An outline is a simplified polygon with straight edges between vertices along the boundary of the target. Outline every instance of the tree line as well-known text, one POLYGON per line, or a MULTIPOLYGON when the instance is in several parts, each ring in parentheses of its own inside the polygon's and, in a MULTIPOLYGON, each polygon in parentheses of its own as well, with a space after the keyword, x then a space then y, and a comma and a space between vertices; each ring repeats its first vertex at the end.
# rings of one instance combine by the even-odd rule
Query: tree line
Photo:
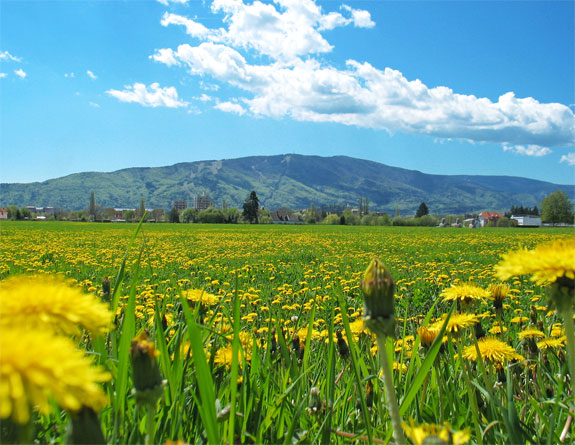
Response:
MULTIPOLYGON (((422 202, 413 216, 408 218, 400 216, 398 207, 393 218, 389 214, 371 212, 369 208, 369 198, 360 196, 358 208, 353 210, 349 206, 335 205, 323 205, 318 208, 312 203, 309 209, 301 211, 282 209, 282 213, 296 216, 302 223, 311 224, 342 225, 356 225, 437 226, 442 218, 438 215, 432 215, 427 204, 422 202)), ((273 221, 269 210, 261 208, 256 191, 251 191, 244 202, 241 210, 237 208, 228 208, 226 204, 220 209, 213 206, 203 210, 192 208, 181 210, 173 208, 165 215, 163 209, 155 209, 147 213, 143 197, 137 209, 123 211, 122 218, 128 221, 139 221, 142 217, 148 221, 179 223, 235 224, 245 222, 255 224, 261 223, 265 224, 273 221)), ((542 200, 540 212, 537 206, 531 207, 520 205, 513 205, 495 225, 500 226, 510 226, 514 223, 509 218, 513 215, 541 216, 542 222, 554 224, 566 223, 573 224, 575 217, 572 206, 565 192, 558 190, 542 200)), ((64 209, 54 208, 47 219, 62 220, 92 221, 113 220, 116 215, 115 209, 102 208, 96 204, 95 193, 91 191, 89 207, 83 210, 69 212, 64 209)), ((8 219, 13 220, 32 219, 33 215, 28 207, 7 206, 8 219)), ((447 224, 455 223, 473 215, 453 215, 445 217, 447 224)))

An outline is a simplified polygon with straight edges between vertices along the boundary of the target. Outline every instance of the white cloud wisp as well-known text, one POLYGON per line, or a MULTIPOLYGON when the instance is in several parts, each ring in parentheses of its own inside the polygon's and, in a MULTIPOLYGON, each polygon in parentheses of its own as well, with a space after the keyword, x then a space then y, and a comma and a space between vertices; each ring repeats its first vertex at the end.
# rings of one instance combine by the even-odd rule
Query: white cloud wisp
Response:
POLYGON ((186 107, 188 104, 178 98, 178 94, 175 87, 160 87, 156 81, 148 87, 144 84, 140 83, 135 83, 131 86, 126 86, 124 90, 110 90, 106 91, 107 94, 123 102, 133 103, 137 103, 143 106, 150 107, 166 107, 171 108, 186 107))

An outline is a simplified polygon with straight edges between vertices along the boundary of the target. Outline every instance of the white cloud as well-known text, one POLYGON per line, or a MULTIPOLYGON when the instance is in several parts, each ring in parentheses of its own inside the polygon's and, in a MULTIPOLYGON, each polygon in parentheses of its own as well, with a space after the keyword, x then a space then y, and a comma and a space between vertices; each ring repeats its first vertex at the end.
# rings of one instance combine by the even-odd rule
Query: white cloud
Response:
POLYGON ((539 157, 544 156, 551 153, 551 151, 549 148, 536 145, 526 145, 528 146, 520 145, 513 145, 515 146, 504 145, 504 151, 511 151, 519 154, 528 156, 539 157))
POLYGON ((0 78, 3 78, 7 77, 7 73, 0 72, 0 78))
POLYGON ((75 77, 75 73, 73 72, 69 72, 71 73, 65 73, 64 76, 66 78, 73 78, 75 77))
POLYGON ((19 70, 14 70, 14 73, 19 77, 23 79, 28 75, 21 69, 17 69, 19 70))
POLYGON ((212 100, 214 99, 210 96, 204 93, 199 97, 195 97, 194 99, 202 102, 207 102, 212 100))
POLYGON ((369 12, 365 10, 360 10, 354 9, 346 5, 342 5, 342 9, 350 13, 352 18, 351 20, 355 27, 362 28, 371 28, 375 26, 375 22, 372 21, 371 16, 369 12))
MULTIPOLYGON (((419 79, 409 80, 399 71, 389 68, 379 69, 366 62, 348 60, 345 70, 317 61, 312 55, 331 51, 332 47, 322 35, 321 31, 352 24, 357 27, 371 27, 375 25, 368 11, 357 10, 345 5, 337 12, 324 13, 314 0, 291 0, 257 1, 247 4, 242 0, 214 0, 211 6, 212 12, 225 14, 222 21, 225 28, 209 28, 195 20, 172 14, 165 14, 162 20, 164 27, 173 24, 184 26, 188 34, 199 42, 185 43, 174 49, 159 49, 150 58, 170 66, 182 66, 192 75, 202 76, 201 85, 208 78, 244 90, 243 106, 229 102, 256 116, 287 117, 302 121, 329 122, 388 131, 427 135, 443 139, 462 139, 475 142, 500 143, 513 152, 531 156, 542 156, 551 152, 549 147, 572 144, 575 140, 575 115, 569 107, 556 103, 541 103, 533 98, 517 98, 513 92, 503 94, 496 101, 471 95, 458 94, 446 86, 430 88, 419 79), (258 64, 251 62, 253 53, 259 55, 258 64)), ((223 97, 221 105, 228 102, 223 97)))
POLYGON ((575 165, 575 152, 571 152, 573 153, 569 153, 566 155, 562 155, 560 161, 560 163, 566 162, 568 165, 575 165))
MULTIPOLYGON (((371 27, 375 25, 368 11, 356 10, 347 6, 343 8, 351 17, 346 19, 342 14, 335 12, 324 14, 314 0, 274 0, 275 4, 258 1, 247 4, 242 0, 214 0, 211 6, 213 13, 224 13, 223 23, 227 25, 227 29, 222 28, 210 29, 195 20, 171 13, 164 14, 161 22, 162 26, 175 25, 183 25, 190 36, 209 42, 226 44, 237 48, 250 49, 276 60, 289 61, 304 55, 330 52, 333 48, 319 32, 351 24, 357 27, 371 27)), ((153 58, 158 61, 169 60, 160 50, 153 58)))
POLYGON ((4 52, 0 52, 0 60, 3 60, 16 62, 20 62, 23 60, 20 58, 12 55, 7 51, 2 51, 4 52))
POLYGON ((167 87, 161 88, 158 83, 152 83, 148 88, 145 84, 139 83, 135 83, 131 86, 126 86, 124 90, 109 90, 105 92, 123 102, 136 103, 148 107, 165 107, 174 108, 187 106, 187 103, 178 98, 178 94, 175 87, 167 87))
POLYGON ((87 69, 86 74, 90 79, 95 80, 98 78, 91 70, 88 70, 87 69))
POLYGON ((214 108, 224 112, 228 112, 237 114, 241 116, 242 115, 247 111, 238 103, 227 102, 223 102, 215 105, 214 108))
POLYGON ((89 102, 89 105, 92 107, 96 108, 100 108, 100 105, 94 102, 89 102))

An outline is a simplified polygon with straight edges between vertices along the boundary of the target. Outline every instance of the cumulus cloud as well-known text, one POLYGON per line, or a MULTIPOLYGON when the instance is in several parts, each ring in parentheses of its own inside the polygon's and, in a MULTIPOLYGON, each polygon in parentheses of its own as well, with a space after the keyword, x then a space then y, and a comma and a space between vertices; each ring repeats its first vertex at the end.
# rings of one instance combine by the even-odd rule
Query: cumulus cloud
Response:
MULTIPOLYGON (((342 8, 349 17, 345 17, 336 11, 324 14, 314 0, 274 0, 274 4, 255 1, 248 5, 241 0, 214 0, 211 6, 212 12, 225 14, 223 21, 227 28, 210 29, 193 19, 170 13, 164 14, 161 22, 162 26, 175 25, 184 26, 188 35, 208 42, 226 44, 237 48, 250 49, 276 60, 288 61, 300 56, 330 52, 333 48, 321 34, 320 31, 332 29, 339 26, 346 26, 352 24, 357 27, 371 27, 375 25, 368 11, 357 10, 347 6, 342 8)), ((160 52, 154 58, 159 61, 163 58, 160 52)))
POLYGON ((13 72, 19 77, 23 79, 27 76, 26 71, 25 73, 22 69, 13 70, 15 71, 13 72))
POLYGON ((0 78, 3 78, 7 77, 7 73, 0 72, 0 78))
POLYGON ((109 90, 105 92, 111 96, 123 102, 136 103, 148 107, 162 107, 175 108, 188 106, 188 104, 178 98, 178 94, 175 87, 160 87, 157 82, 151 84, 148 88, 145 84, 139 83, 135 83, 131 86, 126 86, 124 90, 109 90))
POLYGON ((90 79, 95 80, 98 78, 91 70, 88 70, 87 69, 86 74, 90 79))
POLYGON ((522 145, 518 145, 512 146, 504 145, 504 151, 511 151, 523 155, 537 157, 544 156, 552 152, 549 148, 536 145, 528 145, 526 146, 522 145))
POLYGON ((228 112, 233 113, 240 115, 243 115, 246 111, 240 104, 231 102, 223 102, 215 105, 214 108, 224 112, 228 112))
MULTIPOLYGON (((544 156, 552 151, 549 147, 573 144, 575 140, 575 115, 569 107, 556 103, 541 103, 533 98, 518 98, 512 91, 502 95, 496 100, 457 93, 447 86, 429 87, 419 79, 409 80, 400 71, 389 68, 380 69, 368 63, 348 60, 345 68, 337 68, 316 59, 314 55, 330 52, 333 48, 320 32, 340 26, 371 27, 375 25, 369 12, 343 5, 338 12, 324 13, 314 0, 275 0, 271 2, 255 1, 249 4, 243 0, 214 0, 210 8, 215 14, 223 13, 222 27, 209 28, 197 20, 166 13, 162 19, 162 26, 180 25, 195 42, 157 50, 150 58, 168 66, 181 66, 191 74, 206 78, 238 88, 244 92, 243 105, 228 102, 254 115, 277 118, 288 117, 301 121, 330 122, 394 132, 428 135, 439 139, 462 139, 477 142, 502 143, 507 150, 530 156, 544 156)), ((227 106, 224 98, 220 106, 227 106)))
POLYGON ((21 58, 14 56, 7 51, 2 51, 4 52, 0 52, 0 60, 6 61, 21 62, 22 60, 21 58))
POLYGON ((566 155, 562 155, 560 161, 560 163, 566 162, 568 165, 575 165, 575 152, 571 152, 573 153, 569 153, 566 155))
POLYGON ((369 12, 365 10, 360 10, 354 9, 346 5, 343 5, 342 8, 351 14, 351 20, 355 27, 364 28, 371 28, 375 26, 375 22, 372 21, 371 16, 369 12))
POLYGON ((73 78, 75 77, 75 73, 73 72, 69 72, 71 73, 65 73, 64 76, 66 78, 73 78))

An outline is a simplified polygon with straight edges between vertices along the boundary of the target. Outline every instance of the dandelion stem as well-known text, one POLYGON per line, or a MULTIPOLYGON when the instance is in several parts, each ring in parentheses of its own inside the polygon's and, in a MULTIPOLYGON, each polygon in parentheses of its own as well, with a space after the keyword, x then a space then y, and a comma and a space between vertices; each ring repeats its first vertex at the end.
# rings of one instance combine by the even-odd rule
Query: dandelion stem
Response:
POLYGON ((436 378, 438 390, 439 410, 439 423, 443 425, 443 402, 442 385, 439 364, 435 363, 436 378))
POLYGON ((573 317, 569 310, 562 310, 561 313, 564 319, 564 323, 566 335, 566 340, 568 355, 567 359, 569 367, 571 396, 572 398, 575 397, 575 328, 574 324, 573 317))
POLYGON ((470 402, 473 420, 476 431, 476 436, 479 444, 482 445, 483 443, 483 437, 479 421, 480 417, 479 416, 477 401, 476 397, 475 390, 471 382, 469 375, 468 366, 463 357, 463 342, 459 341, 457 343, 459 352, 458 356, 461 361, 463 369, 463 373, 464 379, 466 384, 470 402))
POLYGON ((402 445, 406 444, 406 440, 404 434, 401 424, 401 417, 399 413, 399 408, 394 387, 392 370, 387 356, 386 343, 386 335, 378 333, 377 335, 378 349, 381 363, 381 367, 383 371, 383 378, 386 392, 386 396, 392 424, 395 440, 397 444, 402 445))
POLYGON ((146 430, 145 445, 151 445, 154 443, 155 429, 155 421, 156 403, 147 403, 146 405, 147 409, 146 430))

